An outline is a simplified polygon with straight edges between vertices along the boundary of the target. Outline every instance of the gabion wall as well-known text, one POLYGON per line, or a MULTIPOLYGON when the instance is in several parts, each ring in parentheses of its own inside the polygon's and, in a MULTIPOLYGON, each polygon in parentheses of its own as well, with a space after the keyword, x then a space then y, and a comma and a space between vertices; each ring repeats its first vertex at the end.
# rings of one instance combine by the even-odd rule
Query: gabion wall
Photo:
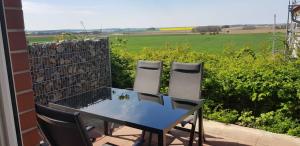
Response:
POLYGON ((103 87, 111 87, 111 71, 109 53, 108 39, 100 39, 102 40, 72 41, 58 43, 36 44, 31 45, 28 47, 34 93, 36 102, 47 104, 48 101, 54 101, 63 98, 67 98, 103 87))

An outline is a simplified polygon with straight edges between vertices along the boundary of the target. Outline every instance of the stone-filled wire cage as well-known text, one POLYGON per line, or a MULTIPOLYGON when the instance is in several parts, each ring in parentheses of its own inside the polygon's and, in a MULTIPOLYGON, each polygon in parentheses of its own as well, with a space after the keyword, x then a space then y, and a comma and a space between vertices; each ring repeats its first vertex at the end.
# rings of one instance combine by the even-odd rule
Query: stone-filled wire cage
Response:
POLYGON ((66 41, 58 43, 33 44, 28 46, 29 58, 31 69, 31 71, 35 101, 39 103, 46 104, 50 101, 55 101, 64 98, 72 97, 78 95, 104 87, 111 87, 111 74, 110 55, 108 38, 104 38, 98 40, 66 41))

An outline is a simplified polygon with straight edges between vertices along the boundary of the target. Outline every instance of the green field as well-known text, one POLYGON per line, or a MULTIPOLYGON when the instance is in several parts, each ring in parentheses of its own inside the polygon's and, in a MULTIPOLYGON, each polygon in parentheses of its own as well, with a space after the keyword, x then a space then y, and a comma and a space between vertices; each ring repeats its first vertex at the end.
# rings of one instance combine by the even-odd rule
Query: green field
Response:
POLYGON ((55 36, 27 36, 27 40, 30 44, 33 43, 40 43, 51 42, 55 40, 55 36))
MULTIPOLYGON (((136 52, 141 50, 144 48, 153 48, 176 47, 188 47, 192 49, 192 50, 216 54, 222 54, 225 48, 239 49, 247 47, 259 53, 262 49, 271 48, 272 44, 272 34, 268 33, 262 33, 260 34, 231 34, 209 35, 192 34, 170 35, 133 35, 111 36, 109 41, 114 41, 118 38, 121 38, 127 40, 127 49, 131 52, 136 52)), ((28 41, 31 43, 36 42, 40 42, 38 43, 53 41, 55 36, 48 36, 46 37, 28 37, 28 41)), ((277 35, 279 39, 275 45, 279 48, 283 48, 283 44, 281 40, 283 40, 285 34, 281 33, 277 35)))

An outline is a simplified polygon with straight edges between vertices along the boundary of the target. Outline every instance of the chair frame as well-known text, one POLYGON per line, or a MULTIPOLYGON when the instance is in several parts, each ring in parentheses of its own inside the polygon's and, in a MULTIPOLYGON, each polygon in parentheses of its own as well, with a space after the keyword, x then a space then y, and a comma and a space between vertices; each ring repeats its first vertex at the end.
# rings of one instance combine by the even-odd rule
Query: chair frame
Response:
MULTIPOLYGON (((198 126, 203 128, 202 129, 201 131, 203 136, 203 140, 205 141, 203 125, 202 119, 203 121, 203 112, 201 108, 200 110, 195 112, 193 117, 192 122, 187 122, 192 125, 191 129, 185 129, 183 124, 182 127, 176 126, 173 128, 175 129, 187 132, 190 132, 190 136, 189 145, 192 146, 194 138, 194 133, 195 133, 199 134, 200 133, 195 131, 195 130, 197 122, 197 118, 202 121, 199 121, 200 124, 202 124, 198 126)), ((200 80, 199 87, 200 85, 199 91, 199 99, 202 99, 202 88, 203 76, 204 66, 204 62, 200 62, 202 63, 199 63, 200 67, 200 80)), ((171 79, 174 69, 173 71, 173 66, 175 62, 172 62, 171 66, 170 77, 169 86, 170 86, 172 81, 171 79)))
MULTIPOLYGON (((137 90, 135 88, 136 85, 135 82, 136 81, 138 72, 140 68, 143 69, 156 70, 160 70, 159 75, 159 81, 157 89, 157 93, 154 95, 161 95, 160 92, 161 83, 161 79, 163 67, 163 62, 161 61, 157 61, 143 60, 139 60, 137 61, 136 72, 135 79, 134 83, 133 88, 127 88, 127 90, 133 90, 139 92, 143 94, 152 94, 150 93, 144 93, 137 90), (150 66, 152 65, 141 65, 141 63, 159 63, 159 67, 158 68, 152 67, 150 66)), ((113 131, 114 123, 112 123, 109 129, 110 129, 108 134, 107 132, 106 134, 111 135, 112 135, 113 131)), ((144 143, 145 132, 143 129, 142 134, 139 141, 142 143, 143 141, 144 143)), ((108 127, 108 122, 104 122, 105 126, 103 127, 108 127)), ((152 136, 152 133, 150 133, 150 140, 152 136)), ((148 144, 151 145, 151 143, 148 144)))
POLYGON ((86 146, 92 146, 92 144, 90 140, 89 139, 88 135, 85 130, 84 126, 82 124, 80 117, 79 118, 80 114, 79 112, 70 113, 50 108, 43 105, 35 104, 36 110, 37 115, 36 115, 38 122, 38 126, 42 132, 43 134, 41 135, 45 136, 45 138, 50 144, 51 145, 58 145, 54 143, 56 142, 55 141, 51 135, 47 133, 43 127, 39 122, 41 119, 41 122, 44 122, 49 124, 58 125, 64 127, 68 127, 72 128, 77 129, 82 139, 82 141, 85 145, 86 146))

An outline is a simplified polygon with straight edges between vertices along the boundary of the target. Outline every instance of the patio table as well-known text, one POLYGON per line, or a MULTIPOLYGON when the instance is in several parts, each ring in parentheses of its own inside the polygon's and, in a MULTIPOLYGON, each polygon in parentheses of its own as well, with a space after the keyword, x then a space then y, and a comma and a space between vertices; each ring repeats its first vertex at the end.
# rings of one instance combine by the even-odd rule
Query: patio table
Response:
POLYGON ((140 93, 134 91, 114 88, 101 88, 96 90, 95 90, 71 97, 62 99, 50 104, 63 107, 70 108, 78 111, 95 116, 104 121, 105 134, 108 135, 108 126, 107 122, 111 122, 139 129, 158 134, 158 146, 166 146, 166 133, 173 128, 187 117, 197 111, 198 111, 199 123, 199 140, 198 144, 202 145, 203 132, 202 131, 202 110, 203 100, 185 100, 162 95, 152 95, 140 93))

